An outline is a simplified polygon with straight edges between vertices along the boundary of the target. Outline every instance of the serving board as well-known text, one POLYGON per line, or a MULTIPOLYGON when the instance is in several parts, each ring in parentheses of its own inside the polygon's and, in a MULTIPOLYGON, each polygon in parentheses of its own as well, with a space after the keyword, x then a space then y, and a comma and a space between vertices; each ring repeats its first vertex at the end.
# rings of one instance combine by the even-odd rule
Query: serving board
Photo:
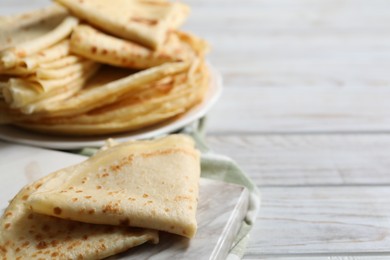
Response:
MULTIPOLYGON (((190 240, 176 235, 160 232, 160 243, 156 245, 146 244, 132 249, 119 255, 111 257, 110 259, 225 259, 238 231, 247 209, 249 196, 247 190, 240 186, 201 178, 200 185, 199 203, 197 213, 198 230, 195 238, 190 240)), ((4 142, 0 142, 0 210, 3 211, 7 206, 10 199, 25 185, 56 170, 78 163, 86 159, 87 157, 63 152, 31 147, 4 142)))

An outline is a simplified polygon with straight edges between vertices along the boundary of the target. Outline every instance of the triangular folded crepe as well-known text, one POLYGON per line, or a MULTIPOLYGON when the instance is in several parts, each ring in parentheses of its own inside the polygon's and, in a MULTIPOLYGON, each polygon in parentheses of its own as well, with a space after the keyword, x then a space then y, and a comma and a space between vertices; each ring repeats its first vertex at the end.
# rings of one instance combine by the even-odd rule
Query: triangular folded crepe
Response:
POLYGON ((64 9, 57 6, 53 6, 46 9, 36 11, 19 17, 19 19, 7 19, 0 23, 0 30, 2 33, 0 39, 0 69, 9 69, 18 65, 24 57, 34 54, 59 42, 71 34, 72 30, 78 23, 78 19, 70 16, 66 16, 64 9), (37 17, 32 20, 31 16, 37 17))
POLYGON ((113 35, 126 39, 134 41, 151 48, 156 49, 165 41, 167 30, 178 28, 184 21, 188 14, 189 9, 186 5, 176 2, 171 2, 159 0, 117 0, 113 2, 110 0, 55 0, 62 4, 67 8, 76 16, 99 28, 113 35))
POLYGON ((189 137, 182 135, 173 135, 150 141, 132 141, 116 145, 100 152, 85 162, 62 170, 60 176, 44 182, 40 189, 29 196, 28 203, 34 212, 88 223, 118 225, 149 228, 177 234, 190 238, 194 236, 197 228, 196 215, 200 169, 199 153, 194 148, 194 143, 189 137))
POLYGON ((26 201, 32 193, 38 192, 45 186, 47 189, 47 183, 66 177, 67 171, 58 171, 38 181, 23 188, 14 198, 0 219, 0 259, 100 259, 125 251, 130 248, 149 241, 154 243, 158 243, 158 232, 151 230, 103 225, 97 225, 78 222, 52 217, 32 212, 26 202, 26 201))
POLYGON ((160 65, 167 62, 184 61, 190 61, 195 58, 196 52, 187 40, 179 34, 174 32, 168 33, 167 39, 158 50, 152 50, 136 43, 108 35, 93 28, 87 25, 82 25, 75 28, 71 37, 71 48, 72 52, 90 59, 115 66, 142 69, 160 65))

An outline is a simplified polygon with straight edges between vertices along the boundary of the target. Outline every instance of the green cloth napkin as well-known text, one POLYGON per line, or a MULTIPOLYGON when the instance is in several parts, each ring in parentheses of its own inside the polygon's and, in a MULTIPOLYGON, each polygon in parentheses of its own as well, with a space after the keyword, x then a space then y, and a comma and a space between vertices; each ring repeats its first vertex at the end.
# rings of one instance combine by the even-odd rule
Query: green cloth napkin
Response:
MULTIPOLYGON (((249 233, 255 221, 260 205, 260 193, 257 187, 251 180, 239 167, 231 158, 215 153, 207 146, 204 140, 205 124, 206 120, 203 118, 180 131, 182 133, 192 136, 196 143, 197 147, 201 152, 201 177, 223 181, 228 183, 232 183, 244 186, 249 190, 250 194, 248 210, 246 215, 241 225, 240 229, 227 258, 229 260, 241 259, 245 253, 246 246, 249 238, 249 233)), ((85 148, 77 152, 84 155, 91 156, 99 149, 95 148, 85 148)))

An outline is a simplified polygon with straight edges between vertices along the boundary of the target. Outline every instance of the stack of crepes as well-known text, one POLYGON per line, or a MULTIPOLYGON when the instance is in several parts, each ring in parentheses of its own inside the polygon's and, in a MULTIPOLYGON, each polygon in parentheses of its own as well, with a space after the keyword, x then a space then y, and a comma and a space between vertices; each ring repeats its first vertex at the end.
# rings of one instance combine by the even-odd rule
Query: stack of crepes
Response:
POLYGON ((4 17, 0 19, 0 101, 0 124, 11 124, 41 132, 74 135, 89 135, 108 134, 134 130, 155 124, 182 114, 203 100, 209 84, 209 75, 204 59, 207 48, 205 41, 178 29, 188 16, 189 8, 182 3, 159 0, 116 0, 115 3, 109 0, 55 0, 61 5, 55 4, 47 8, 23 15, 4 17))
POLYGON ((132 141, 120 144, 110 145, 82 163, 57 171, 23 188, 10 203, 0 220, 0 259, 101 259, 124 251, 145 242, 159 243, 158 231, 163 231, 190 238, 195 235, 197 228, 196 214, 199 189, 200 166, 199 153, 194 147, 194 143, 189 137, 182 135, 172 135, 167 137, 150 141, 132 141))

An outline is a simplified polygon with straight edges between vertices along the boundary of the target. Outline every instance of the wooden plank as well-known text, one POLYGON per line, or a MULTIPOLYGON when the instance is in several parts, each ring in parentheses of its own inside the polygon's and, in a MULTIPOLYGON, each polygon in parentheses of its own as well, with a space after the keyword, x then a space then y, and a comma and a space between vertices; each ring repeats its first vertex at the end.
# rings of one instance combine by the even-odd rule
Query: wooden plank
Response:
POLYGON ((202 1, 196 0, 185 0, 183 1, 191 6, 190 25, 185 26, 193 26, 208 23, 209 26, 204 28, 202 31, 211 31, 214 27, 219 26, 224 27, 225 31, 219 31, 215 30, 216 35, 236 30, 243 33, 249 29, 262 31, 268 29, 272 30, 277 29, 288 29, 297 30, 314 27, 318 29, 331 28, 347 29, 366 28, 373 26, 380 28, 384 28, 390 25, 380 24, 382 20, 388 20, 388 2, 385 0, 372 0, 369 5, 365 0, 346 0, 342 1, 334 0, 314 0, 310 1, 304 0, 247 0, 238 2, 233 0, 202 1), (364 18, 359 20, 352 20, 357 17, 364 18), (202 16, 202 19, 196 19, 197 16, 202 16), (223 22, 231 22, 228 24, 222 25, 223 22))
MULTIPOLYGON (((302 260, 355 260, 387 260, 390 258, 390 254, 383 254, 379 255, 371 254, 366 254, 366 256, 341 255, 327 254, 329 255, 323 256, 316 254, 303 254, 305 255, 294 256, 290 256, 272 255, 263 257, 255 258, 258 260, 302 260)), ((251 259, 249 258, 245 258, 245 257, 242 259, 251 259)))
POLYGON ((371 88, 367 87, 344 88, 340 87, 317 87, 263 88, 251 87, 245 88, 235 87, 233 88, 225 88, 221 98, 209 115, 209 133, 230 133, 234 132, 251 133, 267 132, 282 133, 303 132, 374 131, 390 131, 390 88, 384 87, 371 88))
POLYGON ((380 187, 298 187, 262 188, 262 205, 248 245, 246 259, 257 259, 262 256, 272 255, 289 256, 308 254, 336 255, 340 254, 348 256, 348 252, 354 255, 372 253, 390 253, 390 190, 388 186, 380 187))
POLYGON ((313 135, 217 135, 208 135, 207 142, 215 152, 226 155, 236 160, 240 166, 253 180, 259 187, 272 186, 298 186, 309 185, 313 186, 330 185, 342 185, 346 186, 357 185, 390 185, 390 135, 380 134, 329 135, 325 134, 313 135))
POLYGON ((210 132, 297 132, 326 131, 389 131, 390 125, 388 101, 390 97, 390 76, 387 69, 390 65, 390 36, 386 33, 390 28, 390 18, 387 1, 377 0, 368 3, 364 1, 339 1, 335 0, 315 1, 248 1, 244 4, 229 0, 223 1, 188 1, 194 10, 185 28, 206 38, 211 44, 210 62, 223 73, 225 92, 210 117, 210 132))
POLYGON ((318 0, 316 1, 245 1, 245 3, 234 1, 215 1, 209 2, 187 1, 191 6, 193 11, 185 28, 204 37, 211 43, 212 49, 210 56, 211 62, 222 71, 227 86, 236 86, 242 88, 248 86, 269 86, 288 87, 292 85, 301 86, 389 86, 390 78, 385 68, 389 66, 390 47, 389 43, 390 37, 386 32, 390 29, 390 17, 387 6, 388 2, 381 0, 371 1, 368 5, 366 1, 356 1, 318 0))

